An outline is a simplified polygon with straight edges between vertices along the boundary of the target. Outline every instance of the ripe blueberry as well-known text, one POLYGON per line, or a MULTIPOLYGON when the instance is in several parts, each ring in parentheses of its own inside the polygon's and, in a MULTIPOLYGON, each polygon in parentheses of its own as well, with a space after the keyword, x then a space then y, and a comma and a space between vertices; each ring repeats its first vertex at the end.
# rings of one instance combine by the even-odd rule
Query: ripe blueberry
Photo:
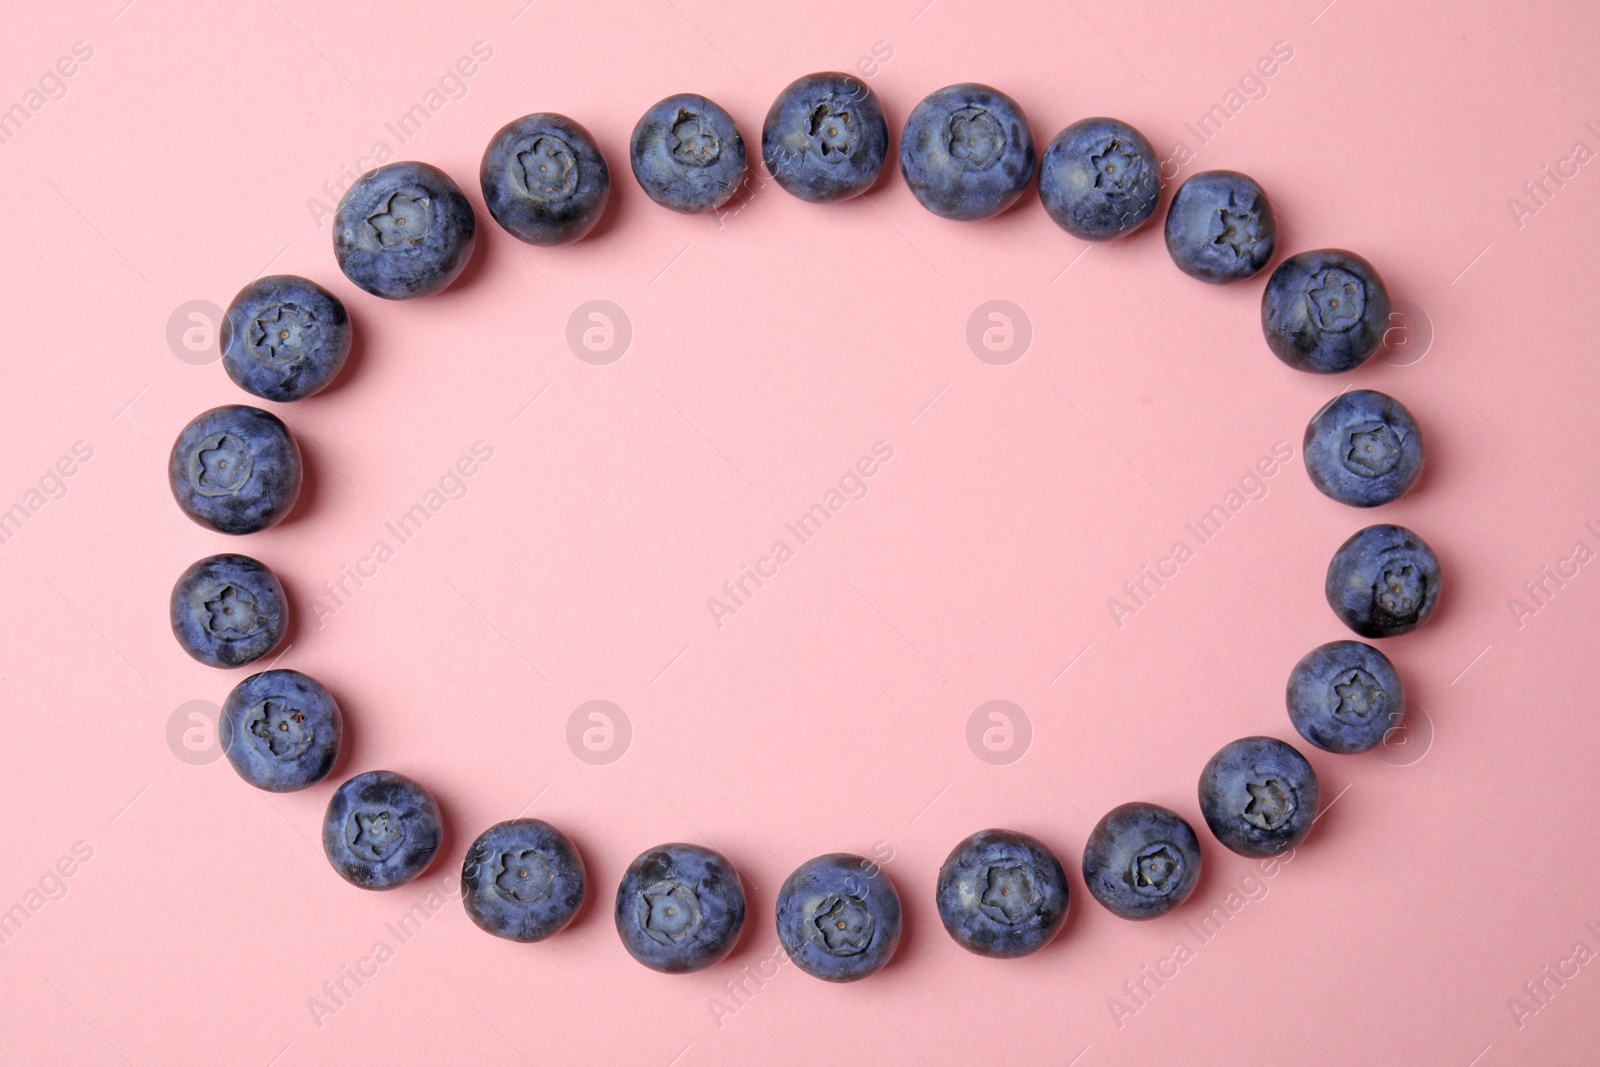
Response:
POLYGON ((609 197, 610 171, 592 136, 582 125, 560 114, 540 113, 521 117, 502 127, 489 142, 480 164, 480 184, 488 212, 503 229, 524 242, 542 246, 553 246, 579 240, 600 220, 609 197))
POLYGON ((1165 242, 1173 262, 1187 275, 1212 284, 1223 284, 1253 277, 1271 260, 1275 247, 1276 231, 1274 214, 1266 195, 1253 179, 1238 172, 1218 170, 1196 173, 1184 182, 1173 197, 1165 224, 1165 242))
POLYGON ((1314 770, 1301 754, 1290 745, 1273 738, 1255 736, 1236 740, 1219 750, 1202 770, 1198 790, 1201 811, 1212 833, 1227 849, 1248 856, 1272 856, 1295 847, 1309 832, 1318 809, 1318 783, 1314 770))
POLYGON ((186 569, 175 584, 170 599, 170 620, 175 637, 187 653, 203 664, 225 668, 247 665, 270 652, 280 643, 287 625, 288 614, 284 591, 272 571, 254 558, 238 554, 220 554, 201 559, 186 569))
POLYGON ((1065 923, 1069 905, 1069 891, 1064 869, 1049 848, 1029 835, 1002 829, 980 831, 957 844, 940 868, 936 888, 936 908, 947 932, 962 947, 983 957, 1014 958, 1033 953, 1052 941, 1065 923))
POLYGON ((1424 459, 1423 438, 1410 412, 1397 400, 1373 390, 1356 390, 1336 396, 1313 417, 1305 430, 1303 454, 1306 470, 1317 489, 1334 500, 1353 506, 1372 508, 1401 498, 1420 474, 1424 459))
POLYGON ((298 498, 303 478, 301 453, 289 429, 277 416, 258 408, 245 405, 228 405, 207 410, 186 425, 175 441, 168 460, 169 486, 180 508, 196 523, 222 533, 240 535, 264 530, 288 516, 298 498))
POLYGON ((516 819, 495 824, 478 836, 465 856, 462 872, 463 903, 468 915, 478 927, 496 936, 519 942, 539 942, 562 930, 571 922, 586 898, 586 871, 581 857, 569 839, 552 825, 536 819, 516 819))
POLYGON ((1377 352, 1389 324, 1390 300, 1381 278, 1371 264, 1354 253, 1335 249, 1302 252, 1284 261, 1274 271, 1262 296, 1262 326, 1268 345, 1279 359, 1298 370, 1327 374, 1344 372, 1359 366, 1377 352))
POLYGON ((340 267, 350 281, 370 294, 396 301, 443 291, 466 268, 475 244, 475 218, 470 204, 453 180, 440 169, 418 162, 405 161, 386 164, 361 175, 344 194, 335 213, 333 229, 334 252, 340 267))
POLYGON ((888 152, 888 130, 880 103, 868 85, 850 74, 826 72, 807 75, 790 84, 779 94, 766 115, 762 133, 762 155, 767 170, 781 187, 800 199, 816 204, 849 199, 868 190, 878 178, 888 152))
POLYGON ((231 302, 222 321, 219 335, 223 367, 239 388, 270 401, 289 402, 311 396, 330 384, 344 365, 352 344, 351 323, 343 303, 327 289, 307 279, 290 274, 260 278, 241 289, 231 302))
POLYGON ((779 891, 776 907, 776 923, 779 940, 794 963, 809 975, 831 982, 849 982, 862 979, 886 966, 897 949, 901 932, 901 905, 897 891, 881 868, 864 858, 849 854, 828 854, 806 861, 788 877, 779 891))
POLYGON ((1039 160, 1039 192, 1045 210, 1060 227, 1082 240, 1099 242, 1126 236, 1141 227, 1153 213, 1160 195, 1159 160, 1151 144, 1138 130, 1123 121, 1104 117, 1083 119, 1064 128, 1050 143, 1039 160))
POLYGON ((340 708, 328 690, 316 680, 296 670, 280 669, 256 673, 235 686, 224 702, 219 723, 219 738, 224 752, 239 776, 255 787, 272 792, 297 791, 322 780, 334 766, 340 747, 343 726, 340 708))
POLYGON ((676 974, 698 971, 719 962, 731 952, 739 938, 745 918, 746 900, 739 874, 724 856, 714 851, 694 845, 674 843, 658 846, 638 856, 626 871, 617 890, 614 921, 625 949, 640 963, 661 973, 676 974))
POLYGON ((1089 892, 1112 913, 1125 919, 1142 920, 1160 917, 1189 898, 1202 871, 1199 842, 1191 826, 1176 813, 1157 805, 1135 801, 1113 808, 1095 826, 1085 846, 1081 870, 1089 892))
POLYGON ((1405 634, 1425 623, 1434 609, 1441 589, 1441 576, 1437 558, 1429 546, 1414 532, 1398 525, 1375 525, 1366 527, 1348 539, 1334 554, 1325 577, 1325 595, 1331 608, 1349 628, 1362 637, 1379 638, 1405 634))
POLYGON ((333 794, 324 817, 322 833, 323 850, 337 874, 358 887, 375 890, 393 889, 412 881, 428 868, 438 849, 443 830, 439 806, 425 788, 402 774, 381 770, 361 773, 344 782, 333 794))
POLYGON ((746 171, 746 148, 734 119, 715 102, 694 94, 677 94, 656 103, 638 120, 631 137, 630 160, 634 176, 647 195, 658 204, 683 214, 698 214, 716 209, 732 197, 746 171))
POLYGON ((1390 660, 1375 647, 1355 640, 1329 642, 1310 651, 1296 665, 1289 676, 1286 694, 1287 711, 1295 728, 1308 742, 1322 750, 1343 754, 1364 752, 1380 745, 1389 730, 1399 725, 1406 709, 1402 683, 1390 660))
POLYGON ((915 197, 926 209, 942 217, 959 220, 976 220, 994 216, 1013 204, 1025 191, 1034 170, 1035 148, 1024 112, 1015 101, 992 87, 974 83, 962 83, 940 89, 926 97, 910 113, 901 138, 900 171, 915 197))

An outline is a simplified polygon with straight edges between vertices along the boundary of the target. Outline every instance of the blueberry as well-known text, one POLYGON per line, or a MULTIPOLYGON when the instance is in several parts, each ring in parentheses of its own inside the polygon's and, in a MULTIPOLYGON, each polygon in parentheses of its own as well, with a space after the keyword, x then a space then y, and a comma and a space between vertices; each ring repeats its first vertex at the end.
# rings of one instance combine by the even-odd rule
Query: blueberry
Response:
POLYGON ((168 463, 169 486, 180 508, 196 523, 222 533, 240 535, 264 530, 288 516, 298 498, 303 478, 301 454, 292 434, 281 420, 269 412, 248 405, 229 405, 206 410, 186 425, 173 444, 168 463))
POLYGON ((1245 856, 1272 856, 1293 848, 1308 834, 1317 815, 1319 792, 1315 771, 1295 748, 1274 738, 1256 736, 1235 740, 1218 751, 1202 770, 1198 790, 1201 811, 1213 835, 1228 849, 1245 856))
POLYGON ((361 175, 344 194, 335 213, 333 229, 334 252, 340 267, 350 281, 367 292, 386 299, 397 300, 432 294, 445 289, 462 272, 471 257, 475 241, 475 218, 470 204, 453 180, 440 169, 418 162, 404 161, 386 164, 361 175))
POLYGON ((229 305, 219 330, 223 366, 230 378, 245 391, 271 401, 290 402, 316 394, 334 380, 345 363, 352 344, 351 324, 345 306, 337 297, 313 281, 293 275, 272 275, 255 280, 240 290, 229 305))
POLYGON ((1347 540, 1332 557, 1325 580, 1325 596, 1337 616, 1356 634, 1370 638, 1390 637, 1410 632, 1425 622, 1434 610, 1440 591, 1441 577, 1437 558, 1429 546, 1412 531, 1397 525, 1370 525, 1347 540))
POLYGON ((601 218, 609 196, 610 171, 590 132, 580 124, 560 114, 540 113, 521 117, 502 127, 489 142, 480 164, 480 184, 488 211, 498 224, 518 239, 534 245, 553 246, 575 241, 586 235, 601 218))
POLYGON ((717 209, 732 196, 746 171, 746 148, 734 119, 715 102, 694 94, 678 94, 656 103, 640 118, 631 135, 630 157, 633 173, 641 188, 658 204, 683 214, 697 214, 717 209))
POLYGON ((245 666, 270 652, 280 643, 286 628, 288 615, 285 594, 273 572, 258 560, 239 554, 218 554, 201 559, 186 569, 175 584, 170 599, 170 620, 175 637, 186 652, 201 663, 226 668, 245 666))
POLYGON ((1197 173, 1182 183, 1171 202, 1165 224, 1165 242, 1172 261, 1185 273, 1209 284, 1224 284, 1253 277, 1273 258, 1276 236, 1275 218, 1268 197, 1253 179, 1236 171, 1217 170, 1197 173))
POLYGON ((852 982, 866 977, 888 965, 898 946, 902 926, 900 896, 881 867, 859 856, 839 853, 820 856, 805 862, 788 877, 779 891, 776 907, 776 925, 780 943, 796 965, 808 974, 829 982, 852 982))
POLYGON ((338 757, 343 727, 341 710, 329 691, 316 680, 296 670, 278 669, 254 674, 237 685, 224 701, 219 724, 219 738, 225 754, 240 777, 257 788, 274 792, 289 792, 302 789, 326 778, 338 757))
POLYGON ((1262 325, 1268 345, 1280 360, 1297 370, 1327 374, 1344 372, 1359 366, 1377 352, 1389 324, 1390 300, 1381 278, 1369 262, 1354 253, 1334 249, 1302 252, 1284 261, 1274 271, 1264 291, 1262 303, 1262 325))
POLYGON ((1397 500, 1409 489, 1421 472, 1424 458, 1423 438, 1410 412, 1396 400, 1378 391, 1358 390, 1336 396, 1313 417, 1305 430, 1303 455, 1306 469, 1316 489, 1336 501, 1358 507, 1374 507, 1397 500))
POLYGON ((464 859, 462 874, 463 903, 468 915, 478 927, 496 936, 519 942, 539 942, 566 928, 581 907, 586 895, 586 871, 581 857, 569 839, 550 824, 534 819, 516 819, 492 825, 475 840, 464 859))
POLYGON ((762 134, 762 156, 767 170, 783 189, 808 203, 828 203, 852 198, 868 190, 878 178, 888 153, 888 129, 879 100, 866 83, 848 73, 827 72, 809 74, 788 85, 775 100, 765 118, 762 134))
POLYGON ((1160 195, 1159 160, 1152 145, 1137 129, 1117 119, 1086 118, 1066 127, 1049 143, 1039 162, 1039 191, 1045 210, 1062 229, 1085 241, 1105 241, 1125 236, 1140 228, 1154 212, 1160 195))
POLYGON ((1307 653, 1295 666, 1288 679, 1286 700, 1289 717, 1299 734, 1318 749, 1341 754, 1365 752, 1380 744, 1389 730, 1400 724, 1406 706, 1402 683, 1390 660, 1376 648, 1361 642, 1345 640, 1326 643, 1307 653))
POLYGON ((430 865, 438 849, 443 830, 439 805, 425 788, 404 775, 382 770, 364 772, 345 781, 333 794, 324 817, 322 835, 324 851, 335 871, 349 882, 364 889, 385 890, 396 888, 418 878, 430 865))
POLYGON ((1069 891, 1064 869, 1046 845, 1028 835, 1003 829, 989 829, 974 834, 955 846, 940 869, 936 889, 937 910, 947 932, 960 946, 983 957, 1012 958, 1028 955, 1050 943, 1064 926, 1069 906, 1069 891))
POLYGON ((977 220, 997 215, 1019 199, 1032 177, 1036 152, 1024 112, 1015 101, 992 87, 974 83, 963 83, 941 88, 924 99, 910 113, 901 138, 900 171, 916 199, 933 214, 956 220, 977 220))
POLYGON ((670 974, 696 972, 723 960, 737 944, 745 918, 746 900, 739 874, 725 857, 715 851, 690 844, 669 843, 640 854, 627 869, 617 890, 614 920, 623 945, 638 962, 654 970, 670 974))
POLYGON ((1085 846, 1081 870, 1089 892, 1114 915, 1135 921, 1159 917, 1184 902, 1192 892, 1201 873, 1201 856, 1198 839, 1190 825, 1176 813, 1157 805, 1135 801, 1113 808, 1095 826, 1085 846))

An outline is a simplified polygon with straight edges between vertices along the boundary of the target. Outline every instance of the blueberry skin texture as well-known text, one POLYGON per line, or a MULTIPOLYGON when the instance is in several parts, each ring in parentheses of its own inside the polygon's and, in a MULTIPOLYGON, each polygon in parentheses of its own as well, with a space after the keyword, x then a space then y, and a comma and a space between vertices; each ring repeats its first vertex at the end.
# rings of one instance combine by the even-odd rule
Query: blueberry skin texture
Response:
POLYGON ((716 851, 689 844, 671 843, 655 847, 637 857, 625 872, 617 891, 614 919, 621 942, 635 960, 649 968, 669 975, 696 972, 719 962, 731 952, 739 939, 746 913, 746 901, 740 877, 728 860, 716 851))
POLYGON ((181 574, 173 589, 169 606, 171 627, 180 646, 196 661, 219 668, 243 667, 274 650, 283 638, 288 616, 285 593, 276 577, 265 564, 242 554, 218 554, 196 561, 181 574))
POLYGON ((258 279, 242 288, 227 308, 220 329, 221 358, 226 373, 240 388, 260 398, 278 402, 294 402, 319 392, 335 379, 346 361, 352 342, 351 322, 344 304, 332 293, 308 279, 292 275, 275 275, 258 279))
POLYGON ((736 122, 724 109, 709 99, 693 94, 678 94, 659 101, 640 118, 632 133, 629 158, 636 181, 655 203, 684 214, 698 214, 717 209, 732 196, 746 171, 746 149, 736 122))
POLYGON ((1379 638, 1406 634, 1424 623, 1434 610, 1441 588, 1441 576, 1437 556, 1417 534, 1401 526, 1380 524, 1366 527, 1347 540, 1334 554, 1325 577, 1325 595, 1331 608, 1350 629, 1362 637, 1379 638))
POLYGON ((1165 223, 1165 244, 1175 265, 1187 275, 1211 284, 1225 284, 1253 277, 1272 259, 1276 241, 1275 217, 1266 194, 1254 180, 1239 172, 1219 170, 1195 173, 1180 186, 1171 203, 1165 223))
POLYGON ((464 859, 461 881, 464 907, 473 922, 491 935, 528 944, 544 940, 570 925, 586 897, 586 871, 580 855, 570 840, 552 825, 537 819, 516 819, 492 825, 475 840, 464 859))
POLYGON ((1158 805, 1136 802, 1121 805, 1108 812, 1092 830, 1083 854, 1082 871, 1089 893, 1115 915, 1129 920, 1149 920, 1163 915, 1189 898, 1201 873, 1201 856, 1198 839, 1190 825, 1176 813, 1158 805))
POLYGON ((1083 240, 1097 242, 1121 238, 1140 228, 1154 212, 1160 195, 1159 160, 1153 147, 1137 129, 1117 119, 1101 117, 1083 119, 1061 130, 1042 153, 1039 170, 1039 193, 1045 210, 1062 229, 1083 240))
POLYGON ((992 87, 974 83, 962 83, 942 88, 923 99, 909 115, 901 138, 900 171, 915 197, 928 211, 945 218, 967 221, 993 217, 1015 203, 1030 182, 1035 162, 1035 147, 1024 113, 1015 101, 992 87))
POLYGON ((1359 507, 1376 507, 1403 497, 1420 475, 1424 460, 1424 440, 1412 415, 1400 402, 1378 391, 1358 390, 1339 395, 1322 408, 1309 422, 1303 439, 1305 468, 1314 486, 1325 495, 1344 504, 1359 507))
POLYGON ((412 779, 392 771, 368 771, 348 779, 335 791, 324 816, 322 839, 325 854, 336 873, 355 886, 372 890, 391 890, 414 880, 427 869, 438 849, 443 831, 440 808, 430 793, 412 779))
POLYGON ((839 853, 820 856, 804 862, 783 883, 776 902, 776 924, 779 940, 792 961, 807 974, 825 981, 840 983, 857 981, 879 971, 890 962, 898 946, 903 920, 898 892, 880 867, 857 855, 839 853))
POLYGON ((806 75, 787 86, 777 97, 765 117, 762 134, 762 154, 765 167, 779 185, 797 198, 812 203, 829 203, 849 199, 866 192, 878 178, 888 154, 888 128, 878 97, 864 81, 845 73, 823 72, 806 75))
POLYGON ((957 944, 977 955, 994 958, 1015 958, 1030 954, 1050 943, 1064 926, 1069 906, 1069 890, 1065 872, 1055 855, 1043 843, 1027 835, 1003 829, 988 829, 969 836, 953 849, 939 871, 936 888, 936 906, 944 927, 957 944))
POLYGON ((1262 295, 1262 326, 1268 345, 1280 360, 1297 370, 1326 374, 1341 373, 1359 366, 1377 352, 1389 323, 1390 299, 1380 276, 1370 263, 1354 253, 1333 249, 1302 252, 1284 261, 1274 271, 1262 295))
POLYGON ((609 167, 587 128, 560 114, 538 113, 521 117, 503 126, 490 141, 480 162, 480 186, 490 214, 501 227, 520 240, 537 246, 555 246, 575 241, 586 235, 601 219, 610 193, 609 167))
POLYGON ((1275 738, 1256 736, 1235 740, 1218 751, 1203 769, 1197 790, 1203 818, 1218 841, 1237 854, 1256 857, 1277 855, 1294 847, 1308 834, 1318 810, 1319 788, 1314 769, 1295 748, 1275 738))
POLYGON ((1308 652, 1291 671, 1286 690, 1287 711, 1293 726, 1307 742, 1325 751, 1346 755, 1365 752, 1380 744, 1390 729, 1398 726, 1405 712, 1405 697, 1402 682, 1390 660, 1380 650, 1361 642, 1346 640, 1327 643, 1308 652))
POLYGON ((336 210, 333 229, 334 254, 348 280, 372 295, 396 301, 443 291, 465 268, 474 250, 476 225, 472 207, 453 180, 441 170, 421 162, 403 161, 383 165, 360 176, 345 193, 336 210))
POLYGON ((249 405, 228 405, 204 411, 185 426, 176 439, 169 455, 169 486, 178 505, 197 524, 225 534, 242 535, 266 529, 287 517, 298 499, 303 479, 301 451, 286 425, 273 414, 249 405))
POLYGON ((337 760, 343 733, 342 711, 328 690, 316 680, 296 670, 279 669, 253 674, 237 685, 224 701, 219 722, 219 736, 224 753, 240 777, 257 788, 273 792, 293 792, 325 779, 337 760))

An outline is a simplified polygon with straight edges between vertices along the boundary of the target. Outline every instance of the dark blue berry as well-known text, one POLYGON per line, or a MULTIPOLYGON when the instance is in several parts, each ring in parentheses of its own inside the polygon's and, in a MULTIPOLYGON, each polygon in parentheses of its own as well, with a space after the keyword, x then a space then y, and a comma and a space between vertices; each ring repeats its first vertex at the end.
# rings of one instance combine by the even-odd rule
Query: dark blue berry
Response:
POLYGON ((1125 919, 1144 920, 1159 917, 1185 901, 1193 891, 1201 873, 1201 855, 1198 839, 1189 824, 1176 813, 1157 805, 1135 801, 1113 808, 1095 826, 1085 846, 1081 870, 1089 892, 1112 913, 1125 919))
POLYGON ((1228 849, 1245 856, 1274 856, 1296 846, 1309 832, 1318 812, 1319 790, 1315 772, 1302 755, 1291 746, 1274 738, 1255 736, 1234 741, 1217 752, 1201 772, 1198 789, 1201 812, 1213 835, 1228 849))
POLYGON ((1341 754, 1366 752, 1380 744, 1389 730, 1400 725, 1405 711, 1405 695, 1401 680, 1389 659, 1376 648, 1361 642, 1346 640, 1327 643, 1308 652, 1294 667, 1287 683, 1286 700, 1289 717, 1299 734, 1318 749, 1341 754))
POLYGON ((270 652, 281 642, 289 618, 284 590, 271 570, 254 558, 238 554, 218 554, 201 559, 186 569, 175 584, 170 599, 170 621, 175 638, 188 654, 201 663, 222 668, 245 666, 270 652))
POLYGON ((695 94, 679 94, 667 98, 652 106, 637 122, 631 137, 630 160, 634 176, 647 195, 658 204, 683 214, 696 214, 714 210, 731 198, 746 174, 746 148, 734 119, 715 102, 695 94))
POLYGON ((329 862, 340 876, 358 887, 374 890, 392 890, 417 878, 427 869, 437 852, 443 832, 439 805, 425 788, 404 775, 388 771, 368 771, 351 778, 338 787, 328 805, 323 822, 322 843, 329 862))
POLYGON ((976 220, 994 216, 1013 204, 1022 195, 1032 177, 1035 160, 1035 146, 1024 113, 1015 101, 992 87, 974 83, 962 83, 937 90, 919 103, 907 119, 900 146, 900 171, 916 199, 933 214, 956 220, 976 220))
POLYGON ((169 486, 180 508, 196 523, 222 533, 240 535, 264 530, 287 517, 299 497, 303 477, 301 453, 289 429, 277 416, 258 408, 245 405, 229 405, 208 410, 188 423, 176 438, 168 460, 169 486))
POLYGON ((690 844, 673 843, 659 846, 639 855, 627 869, 618 888, 615 907, 615 926, 625 948, 640 964, 662 973, 677 974, 698 971, 725 959, 737 943, 745 920, 746 902, 740 875, 725 857, 715 851, 690 844))
POLYGON ((1379 638, 1405 634, 1426 622, 1436 605, 1442 584, 1437 557, 1428 545, 1414 532, 1397 525, 1372 525, 1356 533, 1337 550, 1330 563, 1325 580, 1325 595, 1334 612, 1360 637, 1379 638))
POLYGON ((502 127, 489 142, 480 164, 480 184, 488 211, 498 224, 518 239, 534 245, 553 246, 579 240, 595 226, 604 212, 610 189, 609 169, 591 134, 581 124, 559 114, 541 113, 524 116, 502 127))
POLYGON ((451 178, 438 168, 419 162, 404 161, 386 164, 364 174, 347 189, 336 210, 333 228, 334 251, 340 267, 350 281, 367 292, 386 299, 398 300, 433 294, 446 288, 466 267, 475 245, 475 218, 469 202, 451 178))
POLYGON ((1126 236, 1141 227, 1154 212, 1160 195, 1159 159, 1149 141, 1134 127, 1115 118, 1086 118, 1066 127, 1049 143, 1039 162, 1039 192, 1044 208, 1057 225, 1084 241, 1104 241, 1126 236))
POLYGON ((1336 396, 1313 417, 1305 430, 1303 455, 1306 469, 1315 487, 1330 498, 1352 506, 1371 507, 1389 503, 1403 496, 1420 474, 1424 459, 1423 438, 1410 412, 1395 399, 1373 390, 1356 390, 1336 396))
POLYGON ((258 279, 244 287, 232 300, 222 321, 219 335, 223 366, 231 379, 245 391, 270 401, 289 402, 311 396, 330 384, 344 365, 352 344, 351 323, 344 305, 337 297, 313 281, 293 275, 275 275, 258 279))
POLYGON ((828 72, 807 75, 790 84, 779 94, 766 115, 762 133, 763 163, 776 182, 792 195, 811 203, 828 203, 851 198, 868 190, 878 178, 888 152, 888 129, 880 103, 868 84, 849 74, 828 72))
POLYGON ((901 906, 897 891, 881 867, 857 855, 829 854, 806 861, 788 877, 779 891, 776 907, 776 922, 779 941, 795 964, 809 975, 831 982, 849 982, 861 979, 887 966, 897 949, 901 932, 901 906))
POLYGON ((251 675, 234 688, 225 700, 219 720, 219 739, 224 752, 239 776, 255 787, 272 792, 297 791, 322 780, 332 770, 339 752, 343 729, 341 709, 327 689, 316 680, 296 670, 277 669, 251 675))
POLYGON ((1064 869, 1049 848, 1031 836, 1003 829, 989 829, 974 834, 956 845, 939 870, 936 888, 936 907, 945 928, 958 945, 978 955, 999 958, 1015 958, 1033 953, 1053 940, 1065 923, 1069 905, 1069 891, 1064 869))
POLYGON ((1174 263, 1187 275, 1212 284, 1223 284, 1250 278, 1266 266, 1274 254, 1276 235, 1275 218, 1269 201, 1260 186, 1247 175, 1231 171, 1219 170, 1196 173, 1184 182, 1173 197, 1165 224, 1165 244, 1174 263))
POLYGON ((1390 300, 1381 277, 1369 262, 1354 253, 1334 249, 1303 252, 1287 259, 1275 269, 1262 296, 1262 324, 1267 343, 1278 359, 1297 370, 1327 374, 1345 372, 1362 364, 1378 350, 1389 325, 1390 300))
POLYGON ((538 942, 555 934, 570 924, 586 897, 586 874, 583 860, 570 840, 550 824, 534 819, 516 819, 495 824, 478 836, 468 851, 462 869, 463 904, 471 920, 482 929, 498 937, 521 942, 538 942))

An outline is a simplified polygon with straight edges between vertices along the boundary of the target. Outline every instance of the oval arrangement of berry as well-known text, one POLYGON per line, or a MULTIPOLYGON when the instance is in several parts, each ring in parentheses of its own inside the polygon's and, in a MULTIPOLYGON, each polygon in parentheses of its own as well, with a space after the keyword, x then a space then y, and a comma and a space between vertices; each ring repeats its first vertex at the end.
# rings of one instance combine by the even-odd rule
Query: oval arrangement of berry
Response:
MULTIPOLYGON (((900 173, 921 205, 944 219, 983 220, 1018 201, 1036 174, 1043 208, 1061 228, 1086 241, 1111 241, 1140 229, 1156 211, 1161 186, 1157 153, 1138 129, 1112 118, 1087 118, 1065 128, 1038 155, 1022 108, 995 88, 964 82, 931 93, 908 116, 900 142, 900 173)), ((426 296, 450 286, 471 259, 478 225, 471 204, 448 174, 420 162, 391 162, 359 177, 335 212, 334 255, 348 280, 391 301, 426 296)), ((273 526, 293 509, 302 485, 301 451, 285 422, 256 406, 230 404, 201 413, 180 431, 169 458, 169 483, 180 508, 199 525, 242 536, 273 526)), ((643 852, 624 872, 613 910, 620 941, 641 964, 666 974, 698 971, 728 956, 746 923, 746 893, 735 865, 709 848, 672 842, 643 852)), ((1051 942, 1065 923, 1070 893, 1063 865, 1040 840, 1006 829, 986 829, 956 844, 937 875, 936 909, 951 938, 973 953, 1000 958, 1026 956, 1051 942)), ((559 114, 530 114, 505 125, 487 144, 478 179, 493 220, 518 240, 548 247, 582 239, 605 212, 611 179, 607 162, 585 127, 559 114)), ((872 89, 847 73, 813 73, 787 86, 765 116, 760 149, 767 172, 789 194, 819 205, 859 196, 878 181, 890 150, 887 120, 872 89)), ((337 297, 308 278, 274 275, 251 282, 230 302, 220 333, 223 367, 240 388, 267 401, 290 402, 318 393, 338 375, 352 345, 350 317, 337 297)), ((1260 322, 1269 350, 1292 368, 1325 375, 1352 370, 1377 352, 1390 319, 1389 297, 1374 266, 1352 252, 1327 249, 1296 254, 1277 265, 1263 293, 1260 322)), ((833 853, 804 861, 783 884, 776 902, 776 933, 789 956, 804 972, 828 981, 853 982, 886 966, 901 940, 901 903, 893 883, 863 857, 833 853)), ((566 928, 589 896, 584 862, 568 837, 544 821, 522 818, 491 825, 467 849, 461 875, 463 907, 481 929, 512 941, 538 942, 566 928)), ((218 732, 227 759, 245 781, 265 791, 297 791, 325 779, 337 761, 344 726, 339 706, 325 687, 301 672, 277 668, 246 677, 226 698, 218 732)), ((1268 858, 1292 848, 1306 836, 1318 811, 1318 778, 1300 751, 1275 737, 1249 736, 1224 745, 1200 771, 1198 801, 1211 835, 1236 854, 1268 858)), ((375 891, 404 885, 430 867, 441 842, 441 811, 427 788, 398 773, 371 769, 340 784, 328 804, 321 837, 330 866, 352 884, 375 891)), ((1305 468, 1318 491, 1351 507, 1377 507, 1402 497, 1423 466, 1423 437, 1407 408, 1386 394, 1361 389, 1342 393, 1311 418, 1304 435, 1305 468)), ((1088 892, 1115 916, 1153 919, 1184 903, 1199 879, 1203 855, 1196 831, 1173 810, 1137 801, 1110 810, 1091 831, 1080 865, 1088 892)), ((731 115, 707 98, 683 93, 655 103, 633 128, 629 156, 634 178, 655 203, 685 214, 713 211, 732 198, 747 169, 746 145, 731 115)), ((212 667, 242 667, 268 654, 282 641, 289 608, 273 571, 248 555, 224 552, 195 562, 179 578, 170 597, 171 629, 188 654, 212 667)), ((1359 753, 1376 747, 1405 714, 1404 687, 1391 661, 1372 644, 1346 639, 1312 649, 1290 671, 1286 697, 1288 718, 1305 742, 1330 753, 1359 753)), ((1272 261, 1277 233, 1269 197, 1248 175, 1222 170, 1194 174, 1175 192, 1165 220, 1165 245, 1178 269, 1203 282, 1222 285, 1253 277, 1272 261)), ((1442 584, 1432 549, 1408 528, 1378 524, 1359 530, 1336 551, 1324 579, 1328 605, 1358 637, 1376 639, 1406 633, 1429 620, 1442 584)))

